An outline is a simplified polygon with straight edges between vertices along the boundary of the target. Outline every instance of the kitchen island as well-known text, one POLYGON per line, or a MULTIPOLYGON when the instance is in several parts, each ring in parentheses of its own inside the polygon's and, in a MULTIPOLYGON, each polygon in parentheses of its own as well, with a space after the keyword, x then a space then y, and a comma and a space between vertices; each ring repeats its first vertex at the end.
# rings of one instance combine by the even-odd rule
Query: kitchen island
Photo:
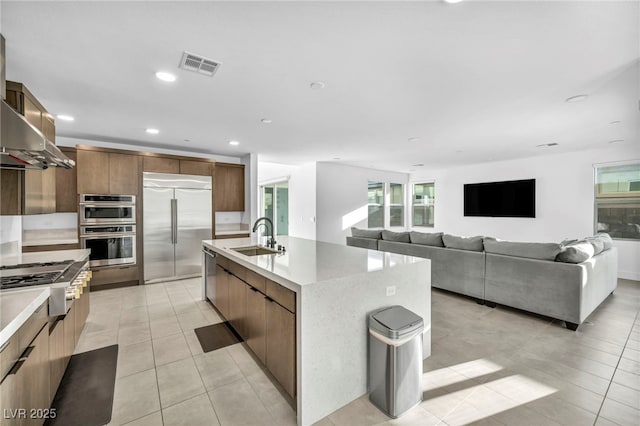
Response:
MULTIPOLYGON (((288 392, 295 399, 298 425, 309 425, 365 394, 367 390, 367 314, 384 306, 401 305, 421 316, 424 320, 423 357, 429 357, 431 336, 430 261, 426 259, 375 251, 304 239, 279 236, 278 243, 287 247, 284 253, 248 256, 237 252, 234 248, 256 245, 258 239, 248 238, 203 241, 203 247, 215 253, 218 260, 230 265, 230 269, 240 267, 246 269, 247 277, 262 277, 267 281, 265 299, 278 302, 287 309, 286 303, 281 303, 275 295, 292 292, 292 304, 285 313, 294 317, 295 376, 293 392, 288 392), (270 284, 274 291, 269 293, 270 284)), ((260 291, 260 286, 254 286, 251 278, 246 280, 249 296, 260 291)), ((203 284, 203 300, 208 297, 205 293, 207 276, 210 281, 217 278, 210 272, 206 272, 203 284)), ((247 324, 255 323, 255 318, 248 318, 247 324)), ((251 315, 251 307, 246 311, 251 315)), ((267 360, 267 368, 272 371, 267 360)))

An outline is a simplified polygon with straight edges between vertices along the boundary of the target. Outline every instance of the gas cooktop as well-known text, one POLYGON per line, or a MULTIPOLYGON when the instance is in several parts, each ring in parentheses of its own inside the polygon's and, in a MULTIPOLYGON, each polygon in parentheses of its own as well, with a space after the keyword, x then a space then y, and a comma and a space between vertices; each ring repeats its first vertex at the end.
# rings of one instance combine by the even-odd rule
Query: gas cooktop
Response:
POLYGON ((55 283, 69 268, 75 262, 70 260, 68 261, 22 264, 0 267, 0 290, 29 286, 49 284, 55 283))

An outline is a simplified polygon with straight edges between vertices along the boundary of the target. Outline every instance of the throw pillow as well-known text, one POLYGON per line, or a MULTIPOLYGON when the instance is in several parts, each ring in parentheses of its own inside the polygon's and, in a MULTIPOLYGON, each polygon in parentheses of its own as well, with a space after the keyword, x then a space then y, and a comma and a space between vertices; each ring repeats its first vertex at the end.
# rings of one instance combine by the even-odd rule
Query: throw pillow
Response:
POLYGON ((609 234, 605 233, 599 233, 595 236, 601 239, 604 245, 604 251, 608 250, 613 247, 613 243, 612 239, 609 234))
POLYGON ((444 247, 444 244, 442 238, 443 233, 424 233, 418 232, 412 231, 414 232, 410 232, 410 237, 411 243, 431 246, 444 247))
POLYGON ((586 261, 594 255, 594 250, 593 245, 586 241, 582 240, 564 247, 562 251, 558 255, 556 258, 556 261, 568 263, 573 263, 577 264, 586 261))
POLYGON ((541 260, 545 260, 554 261, 562 249, 562 245, 557 243, 544 243, 520 242, 500 241, 490 237, 485 237, 483 242, 484 246, 484 250, 488 253, 492 253, 511 256, 541 260))
POLYGON ((352 236, 355 237, 374 239, 380 239, 382 238, 380 230, 370 230, 360 229, 353 227, 351 228, 352 236))
POLYGON ((385 230, 383 230, 381 234, 382 234, 382 239, 387 241, 400 242, 404 242, 409 243, 410 241, 410 237, 409 232, 396 232, 385 230))
POLYGON ((442 237, 445 247, 450 248, 462 250, 473 251, 483 251, 483 236, 465 237, 456 236, 448 234, 444 234, 442 237))
POLYGON ((593 246, 594 250, 594 255, 597 255, 601 253, 604 249, 604 241, 600 238, 596 236, 592 237, 588 237, 584 239, 591 244, 593 246))

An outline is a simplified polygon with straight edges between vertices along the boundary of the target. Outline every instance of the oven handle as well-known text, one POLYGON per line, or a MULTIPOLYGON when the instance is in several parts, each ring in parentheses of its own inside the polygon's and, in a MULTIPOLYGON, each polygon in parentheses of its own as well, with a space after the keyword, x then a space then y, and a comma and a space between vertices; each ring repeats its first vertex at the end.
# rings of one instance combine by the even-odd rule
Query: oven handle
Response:
POLYGON ((81 202, 78 204, 82 207, 135 207, 136 203, 116 202, 106 202, 102 203, 90 202, 81 202))
POLYGON ((136 236, 135 232, 131 232, 133 233, 111 233, 89 234, 82 234, 80 235, 80 239, 100 239, 109 238, 130 237, 134 237, 136 236))

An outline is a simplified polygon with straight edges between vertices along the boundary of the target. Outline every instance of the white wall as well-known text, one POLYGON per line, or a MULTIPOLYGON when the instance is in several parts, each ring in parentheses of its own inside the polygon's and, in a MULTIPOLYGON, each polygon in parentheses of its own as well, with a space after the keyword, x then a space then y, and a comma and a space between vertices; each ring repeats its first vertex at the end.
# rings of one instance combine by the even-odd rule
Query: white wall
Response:
POLYGON ((345 237, 351 234, 349 229, 353 226, 367 228, 367 205, 368 201, 367 188, 368 181, 389 182, 407 184, 409 180, 409 175, 404 173, 397 173, 330 163, 317 163, 317 240, 345 244, 345 237))
POLYGON ((316 239, 316 163, 309 163, 300 166, 293 170, 289 180, 289 235, 296 237, 311 239, 316 239))
MULTIPOLYGON (((411 176, 411 181, 435 180, 435 228, 415 228, 427 232, 444 232, 462 235, 487 235, 514 241, 558 242, 563 239, 583 237, 594 233, 594 164, 627 160, 640 157, 637 147, 620 145, 601 149, 474 165, 415 173, 411 176), (463 184, 468 183, 523 179, 536 178, 536 218, 484 218, 463 216, 463 184)), ((619 277, 640 280, 640 242, 616 241, 615 245, 619 248, 619 277)))
POLYGON ((289 180, 290 176, 299 168, 296 166, 260 161, 258 169, 258 184, 261 185, 278 181, 282 181, 289 180))
POLYGON ((22 242, 22 216, 0 216, 0 256, 13 256, 20 253, 22 242))

